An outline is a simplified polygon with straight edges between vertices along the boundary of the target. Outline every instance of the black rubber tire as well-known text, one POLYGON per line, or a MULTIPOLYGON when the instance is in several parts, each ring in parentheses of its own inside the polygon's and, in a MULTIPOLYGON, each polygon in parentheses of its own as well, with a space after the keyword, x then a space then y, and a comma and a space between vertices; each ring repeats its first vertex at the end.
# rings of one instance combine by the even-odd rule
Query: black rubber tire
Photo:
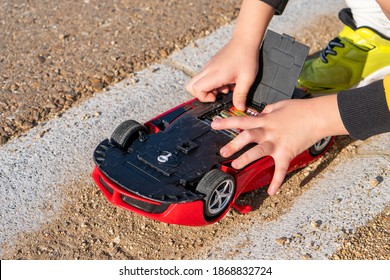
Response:
POLYGON ((331 141, 332 137, 328 136, 330 137, 326 137, 320 140, 315 144, 309 148, 309 151, 312 156, 317 156, 321 154, 328 148, 329 144, 331 141))
POLYGON ((222 171, 218 169, 214 169, 206 173, 202 179, 201 179, 196 188, 197 191, 205 195, 204 200, 205 207, 204 208, 204 212, 205 218, 209 220, 217 217, 224 212, 229 205, 233 198, 236 190, 235 181, 233 176, 222 171))
POLYGON ((142 133, 147 134, 147 128, 136 121, 132 120, 127 120, 123 122, 114 130, 114 131, 111 136, 111 140, 110 138, 111 143, 117 146, 122 149, 127 150, 134 141, 138 138, 139 138, 141 132, 142 133))

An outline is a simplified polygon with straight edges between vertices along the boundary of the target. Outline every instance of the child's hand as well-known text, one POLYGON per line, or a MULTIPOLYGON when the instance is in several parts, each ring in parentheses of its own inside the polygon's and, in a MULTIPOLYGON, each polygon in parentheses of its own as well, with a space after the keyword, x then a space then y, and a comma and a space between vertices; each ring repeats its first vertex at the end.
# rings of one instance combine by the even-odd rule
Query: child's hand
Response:
POLYGON ((186 87, 186 90, 203 102, 214 102, 216 94, 221 93, 226 93, 233 90, 233 103, 235 107, 241 110, 245 110, 246 104, 246 98, 249 90, 255 79, 258 69, 258 55, 261 42, 267 27, 275 12, 274 8, 262 1, 254 0, 243 0, 232 38, 228 44, 223 48, 208 62, 200 73, 193 77, 186 87))
POLYGON ((206 102, 214 102, 218 93, 226 93, 233 90, 233 103, 235 107, 241 110, 245 110, 246 106, 246 96, 251 86, 255 79, 258 69, 258 46, 251 47, 240 41, 232 39, 232 41, 219 51, 205 66, 202 71, 192 78, 186 87, 187 91, 196 97, 201 101, 206 102))
POLYGON ((255 117, 250 116, 244 117, 233 117, 219 120, 212 122, 212 128, 217 130, 226 129, 234 129, 239 128, 244 130, 229 143, 220 150, 221 155, 225 157, 231 156, 249 143, 255 143, 258 144, 240 156, 232 162, 232 166, 237 169, 243 168, 248 164, 264 156, 272 156, 275 162, 275 172, 271 183, 268 190, 269 195, 274 195, 282 184, 289 167, 290 161, 299 154, 326 136, 335 135, 347 134, 339 116, 336 95, 302 100, 288 100, 268 105, 260 115, 255 117))

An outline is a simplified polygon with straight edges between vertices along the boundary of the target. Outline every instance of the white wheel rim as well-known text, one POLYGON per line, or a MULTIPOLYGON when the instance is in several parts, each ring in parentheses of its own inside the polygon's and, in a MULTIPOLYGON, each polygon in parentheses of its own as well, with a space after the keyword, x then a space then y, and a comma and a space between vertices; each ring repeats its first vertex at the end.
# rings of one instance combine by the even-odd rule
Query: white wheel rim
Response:
POLYGON ((232 180, 230 179, 226 179, 214 190, 209 201, 208 209, 211 215, 217 214, 225 208, 229 202, 233 194, 234 190, 234 185, 232 180))
POLYGON ((316 151, 320 151, 325 148, 328 144, 330 140, 331 137, 329 136, 330 137, 326 137, 322 139, 315 144, 314 143, 314 147, 316 151))

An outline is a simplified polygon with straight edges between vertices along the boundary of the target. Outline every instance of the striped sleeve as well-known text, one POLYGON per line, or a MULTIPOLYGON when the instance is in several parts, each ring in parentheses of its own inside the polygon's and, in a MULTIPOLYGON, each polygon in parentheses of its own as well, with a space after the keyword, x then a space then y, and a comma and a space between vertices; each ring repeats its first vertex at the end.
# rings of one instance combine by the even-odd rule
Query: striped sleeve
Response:
POLYGON ((342 91, 337 94, 338 105, 341 118, 345 127, 351 136, 354 138, 363 140, 375 135, 387 132, 390 132, 390 75, 383 80, 380 80, 365 87, 342 91))
POLYGON ((275 14, 280 15, 282 14, 288 2, 288 0, 260 0, 265 3, 266 3, 275 9, 275 14))

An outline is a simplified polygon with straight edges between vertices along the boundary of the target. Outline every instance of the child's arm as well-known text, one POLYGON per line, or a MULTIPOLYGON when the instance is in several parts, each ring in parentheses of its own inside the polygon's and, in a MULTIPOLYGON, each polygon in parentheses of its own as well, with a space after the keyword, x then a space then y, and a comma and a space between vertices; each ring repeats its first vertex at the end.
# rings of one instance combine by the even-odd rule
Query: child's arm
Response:
POLYGON ((381 7, 385 15, 390 19, 390 1, 386 0, 377 0, 378 3, 381 7))

